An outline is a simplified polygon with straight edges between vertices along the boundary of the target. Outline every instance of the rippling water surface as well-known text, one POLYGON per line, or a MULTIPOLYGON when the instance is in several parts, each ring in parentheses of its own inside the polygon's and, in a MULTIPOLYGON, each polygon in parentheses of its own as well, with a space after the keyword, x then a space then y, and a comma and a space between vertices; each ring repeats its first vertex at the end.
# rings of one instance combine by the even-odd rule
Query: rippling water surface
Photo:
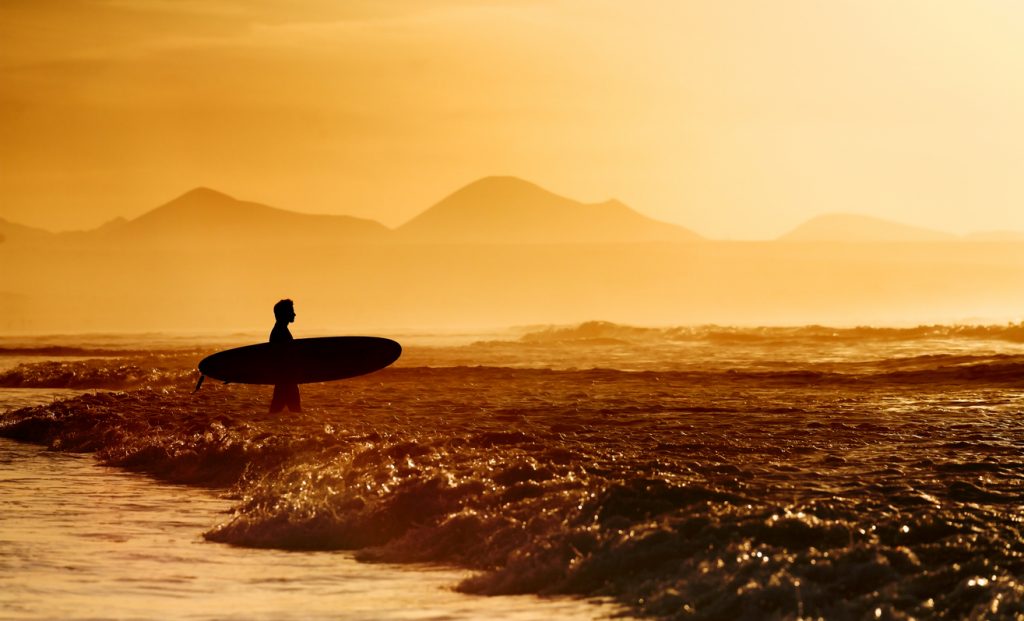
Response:
POLYGON ((349 553, 254 550, 205 542, 201 535, 227 511, 231 503, 213 491, 156 483, 152 479, 97 465, 91 455, 54 452, 0 438, 0 485, 4 498, 0 522, 0 619, 334 619, 357 620, 506 619, 510 621, 547 618, 588 619, 614 614, 617 608, 598 602, 523 597, 479 598, 453 592, 451 586, 467 576, 467 572, 423 566, 368 565, 356 562, 349 553))
MULTIPOLYGON (((563 594, 610 597, 641 615, 676 618, 1013 618, 1024 613, 1024 416, 1024 330, 1020 326, 834 330, 820 327, 751 329, 709 328, 650 329, 593 323, 569 328, 540 328, 459 343, 405 340, 406 353, 395 367, 360 379, 303 387, 303 414, 270 417, 268 387, 209 385, 193 396, 195 362, 214 348, 197 342, 110 352, 101 345, 49 352, 51 360, 0 371, 0 385, 13 390, 60 388, 78 397, 7 413, 0 423, 4 435, 66 451, 91 451, 105 464, 227 494, 230 513, 193 527, 206 540, 321 563, 326 551, 351 550, 361 563, 443 563, 473 571, 454 580, 460 592, 474 594, 563 594)), ((2 343, 7 356, 38 355, 27 343, 2 343)))

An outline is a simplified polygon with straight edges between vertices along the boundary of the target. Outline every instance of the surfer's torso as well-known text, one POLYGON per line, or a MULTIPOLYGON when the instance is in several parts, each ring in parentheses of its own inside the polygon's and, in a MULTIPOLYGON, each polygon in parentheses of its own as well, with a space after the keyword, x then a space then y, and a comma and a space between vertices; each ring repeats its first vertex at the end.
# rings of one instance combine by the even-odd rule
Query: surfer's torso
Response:
POLYGON ((276 322, 270 334, 269 342, 274 343, 274 342, 291 341, 293 338, 285 322, 276 322))

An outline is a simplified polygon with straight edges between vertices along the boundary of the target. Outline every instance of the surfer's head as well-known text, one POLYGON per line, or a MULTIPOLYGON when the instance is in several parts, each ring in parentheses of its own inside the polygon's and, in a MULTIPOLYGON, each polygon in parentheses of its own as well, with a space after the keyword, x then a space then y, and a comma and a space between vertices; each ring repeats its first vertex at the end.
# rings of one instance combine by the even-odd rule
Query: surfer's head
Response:
POLYGON ((295 314, 293 301, 289 299, 282 299, 273 306, 275 318, 278 322, 284 322, 288 323, 294 321, 296 314, 295 314))

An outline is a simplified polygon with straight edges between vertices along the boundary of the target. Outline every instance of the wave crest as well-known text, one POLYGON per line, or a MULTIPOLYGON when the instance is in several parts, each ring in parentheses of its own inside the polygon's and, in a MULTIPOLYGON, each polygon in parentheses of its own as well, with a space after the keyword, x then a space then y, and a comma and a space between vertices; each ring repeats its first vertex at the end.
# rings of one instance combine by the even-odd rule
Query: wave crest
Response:
POLYGON ((904 341, 946 339, 1002 340, 1017 343, 1024 343, 1024 323, 1000 325, 925 325, 907 328, 861 326, 850 328, 839 328, 816 325, 788 327, 736 327, 712 325, 657 328, 633 326, 604 321, 590 321, 572 326, 554 326, 529 330, 518 339, 523 344, 614 344, 627 343, 708 341, 722 343, 783 343, 795 340, 812 342, 879 341, 904 341))
POLYGON ((169 386, 180 383, 190 377, 195 377, 195 373, 187 369, 158 367, 142 361, 115 359, 117 360, 53 361, 24 364, 0 373, 0 387, 11 388, 64 388, 126 390, 145 386, 169 386))

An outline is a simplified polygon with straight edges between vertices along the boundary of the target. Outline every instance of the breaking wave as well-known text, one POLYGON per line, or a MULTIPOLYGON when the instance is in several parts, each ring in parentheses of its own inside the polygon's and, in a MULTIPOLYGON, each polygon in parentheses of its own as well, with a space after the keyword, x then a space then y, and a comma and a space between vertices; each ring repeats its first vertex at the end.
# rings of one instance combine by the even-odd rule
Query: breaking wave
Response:
POLYGON ((67 388, 124 390, 145 387, 171 386, 182 382, 185 378, 194 376, 195 372, 191 368, 195 362, 194 356, 158 359, 150 357, 119 358, 106 360, 47 361, 21 364, 12 369, 0 372, 0 388, 67 388))
POLYGON ((1016 343, 1024 343, 1024 323, 1001 325, 936 325, 905 328, 871 327, 837 328, 817 325, 790 327, 735 327, 711 325, 692 327, 676 327, 662 328, 638 327, 602 321, 591 321, 573 326, 559 326, 531 329, 519 338, 521 343, 590 343, 601 344, 679 341, 708 341, 724 343, 786 343, 791 341, 862 342, 866 340, 893 341, 910 341, 944 339, 1003 340, 1016 343))

